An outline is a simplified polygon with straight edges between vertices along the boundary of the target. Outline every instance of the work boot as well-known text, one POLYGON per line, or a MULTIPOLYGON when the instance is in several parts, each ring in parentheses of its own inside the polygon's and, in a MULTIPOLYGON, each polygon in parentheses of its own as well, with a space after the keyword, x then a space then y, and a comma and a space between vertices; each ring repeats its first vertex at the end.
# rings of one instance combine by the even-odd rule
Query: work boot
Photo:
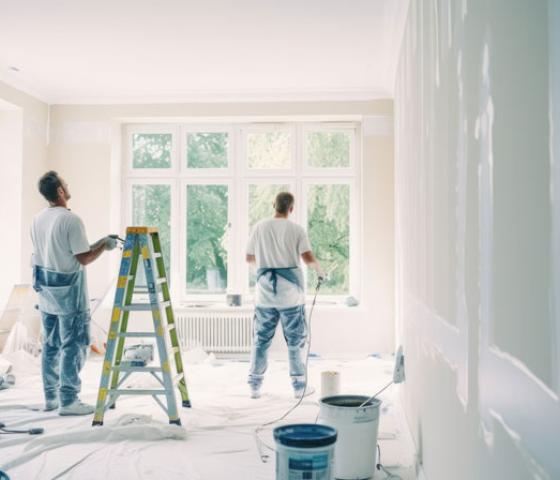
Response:
POLYGON ((255 388, 251 387, 251 396, 250 394, 251 399, 259 399, 261 396, 260 390, 259 388, 255 388))
POLYGON ((57 399, 46 400, 44 411, 47 412, 53 411, 59 408, 59 403, 57 399))
POLYGON ((303 397, 307 397, 315 392, 315 388, 311 386, 305 386, 305 390, 303 387, 299 388, 294 388, 294 398, 299 399, 303 397))
POLYGON ((95 409, 92 405, 90 405, 83 403, 77 399, 70 404, 66 406, 61 406, 59 410, 59 415, 64 416, 73 416, 86 415, 93 414, 95 409))

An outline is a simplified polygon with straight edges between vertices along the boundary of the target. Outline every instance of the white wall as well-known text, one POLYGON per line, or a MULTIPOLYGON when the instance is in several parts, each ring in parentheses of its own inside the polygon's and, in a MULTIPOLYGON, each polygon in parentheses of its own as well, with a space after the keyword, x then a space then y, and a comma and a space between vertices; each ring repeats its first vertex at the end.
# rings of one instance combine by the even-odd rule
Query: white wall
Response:
POLYGON ((29 283, 31 278, 30 257, 32 249, 29 231, 29 227, 33 216, 42 206, 43 202, 37 190, 37 180, 47 167, 46 153, 48 106, 42 102, 1 82, 0 83, 0 165, 1 170, 0 181, 0 218, 3 230, 0 243, 0 257, 2 276, 0 283, 0 312, 4 307, 4 303, 13 285, 19 283, 29 283))
POLYGON ((398 71, 395 102, 396 136, 396 305, 398 333, 404 344, 407 361, 407 381, 403 390, 405 408, 419 452, 418 460, 428 480, 531 479, 560 479, 558 436, 560 429, 560 289, 560 206, 560 163, 560 3, 556 0, 459 1, 411 0, 398 71))
POLYGON ((0 175, 0 216, 4 230, 0 260, 4 274, 0 276, 0 313, 5 306, 11 291, 13 284, 21 282, 21 201, 23 166, 21 152, 23 140, 21 110, 13 105, 0 103, 0 165, 2 165, 2 175, 0 175))
MULTIPOLYGON (((51 140, 49 147, 49 167, 58 171, 68 180, 73 196, 71 208, 84 219, 89 237, 93 239, 120 229, 121 198, 120 194, 121 128, 122 123, 144 121, 180 121, 185 118, 218 117, 226 121, 228 117, 291 118, 298 116, 343 116, 364 117, 363 154, 363 229, 365 233, 361 259, 364 269, 362 306, 355 308, 318 308, 314 320, 314 335, 313 350, 320 353, 333 352, 341 354, 383 352, 393 351, 394 341, 394 287, 393 165, 392 100, 360 102, 217 104, 116 105, 110 106, 52 106, 50 118, 51 140)), ((89 267, 90 294, 94 297, 102 294, 118 266, 106 256, 89 267)))
POLYGON ((22 113, 20 109, 10 104, 0 104, 0 165, 2 165, 2 175, 0 175, 0 218, 5 229, 5 233, 0 252, 0 263, 5 274, 0 276, 0 312, 4 309, 13 285, 21 281, 21 206, 23 165, 22 152, 23 135, 22 128, 22 113))

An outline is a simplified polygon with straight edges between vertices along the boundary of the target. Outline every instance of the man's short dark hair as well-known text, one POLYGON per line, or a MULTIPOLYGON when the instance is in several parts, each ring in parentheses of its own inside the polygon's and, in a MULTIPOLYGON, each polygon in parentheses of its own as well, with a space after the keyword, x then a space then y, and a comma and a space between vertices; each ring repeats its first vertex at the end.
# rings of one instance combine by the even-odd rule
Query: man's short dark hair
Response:
POLYGON ((55 202, 58 198, 58 194, 57 189, 62 186, 62 182, 61 182, 57 172, 51 170, 46 173, 39 179, 38 186, 40 192, 48 202, 55 202))
POLYGON ((282 214, 286 214, 294 204, 294 197, 291 193, 287 192, 281 192, 277 194, 275 200, 274 205, 276 212, 282 214))

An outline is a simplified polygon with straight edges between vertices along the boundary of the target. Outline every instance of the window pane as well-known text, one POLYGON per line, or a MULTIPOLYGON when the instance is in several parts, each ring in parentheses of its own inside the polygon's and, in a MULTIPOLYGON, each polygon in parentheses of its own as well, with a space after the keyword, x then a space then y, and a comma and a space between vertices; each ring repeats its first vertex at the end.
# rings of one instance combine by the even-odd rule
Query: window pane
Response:
POLYGON ((247 152, 248 164, 250 168, 261 169, 288 169, 291 165, 291 136, 289 132, 281 131, 274 131, 270 132, 255 132, 247 134, 247 152))
POLYGON ((227 242, 228 220, 228 187, 224 185, 187 185, 187 293, 220 293, 225 292, 227 284, 227 242))
MULTIPOLYGON (((323 268, 328 274, 328 279, 321 288, 321 294, 349 294, 349 238, 350 190, 349 185, 334 184, 332 185, 313 185, 308 188, 308 232, 313 251, 319 260, 323 268)), ((309 269, 308 286, 310 290, 315 288, 317 278, 314 270, 309 269)))
POLYGON ((132 135, 133 168, 171 168, 172 134, 137 134, 132 135))
POLYGON ((190 168, 222 168, 227 167, 228 161, 227 155, 228 151, 228 133, 189 133, 187 136, 187 166, 190 168))
POLYGON ((350 167, 350 134, 343 132, 309 132, 306 137, 306 144, 308 165, 312 167, 350 167))
MULTIPOLYGON (((158 228, 166 271, 169 279, 170 273, 169 269, 170 267, 171 231, 170 227, 171 215, 171 187, 168 185, 133 185, 132 190, 132 219, 133 225, 140 226, 150 226, 158 228)), ((141 286, 146 284, 145 280, 144 269, 141 267, 138 268, 138 282, 141 286)))
POLYGON ((284 192, 289 191, 289 186, 284 184, 251 184, 249 187, 249 226, 252 227, 260 220, 272 216, 274 212, 273 203, 277 194, 284 191, 284 192))
MULTIPOLYGON (((283 191, 289 191, 289 186, 280 184, 251 184, 249 187, 249 227, 252 228, 258 221, 272 216, 274 212, 273 206, 272 205, 277 194, 283 191)), ((249 284, 252 290, 256 283, 256 275, 253 269, 250 269, 249 276, 249 284)))

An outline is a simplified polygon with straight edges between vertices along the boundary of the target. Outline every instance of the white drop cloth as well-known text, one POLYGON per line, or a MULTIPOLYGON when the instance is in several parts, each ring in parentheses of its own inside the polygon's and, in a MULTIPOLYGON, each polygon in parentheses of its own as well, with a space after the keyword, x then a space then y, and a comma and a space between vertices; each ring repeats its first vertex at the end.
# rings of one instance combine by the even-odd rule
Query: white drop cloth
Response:
MULTIPOLYGON (((13 428, 44 427, 46 432, 42 436, 16 435, 0 435, 0 469, 6 468, 12 480, 45 479, 87 479, 244 480, 274 480, 274 457, 265 465, 258 457, 254 436, 254 428, 281 415, 294 403, 286 361, 271 361, 263 387, 263 396, 258 400, 251 400, 246 382, 248 362, 232 360, 217 360, 210 356, 203 362, 186 365, 187 381, 193 409, 181 409, 182 428, 170 425, 160 407, 149 397, 120 397, 116 409, 107 411, 104 427, 91 427, 92 417, 60 417, 55 413, 29 410, 42 404, 42 391, 38 365, 27 358, 10 358, 16 373, 16 386, 0 392, 0 421, 13 428)), ((310 363, 310 381, 319 391, 321 371, 328 370, 340 371, 343 393, 372 394, 391 379, 393 358, 379 359, 369 357, 355 360, 330 360, 311 358, 310 363)), ((394 469, 405 480, 414 479, 412 445, 397 400, 397 387, 391 387, 381 397, 384 401, 379 435, 383 462, 387 466, 400 466, 394 469)), ((101 367, 101 357, 89 358, 82 374, 82 401, 95 403, 101 367)), ((318 412, 318 392, 304 400, 303 404, 283 423, 314 422, 318 412)), ((143 378, 137 374, 130 379, 135 386, 150 384, 149 375, 143 378)), ((268 444, 273 445, 271 428, 263 431, 262 438, 268 444)), ((380 472, 376 478, 382 480, 385 476, 380 472)), ((198 353, 195 360, 204 360, 198 353)))

